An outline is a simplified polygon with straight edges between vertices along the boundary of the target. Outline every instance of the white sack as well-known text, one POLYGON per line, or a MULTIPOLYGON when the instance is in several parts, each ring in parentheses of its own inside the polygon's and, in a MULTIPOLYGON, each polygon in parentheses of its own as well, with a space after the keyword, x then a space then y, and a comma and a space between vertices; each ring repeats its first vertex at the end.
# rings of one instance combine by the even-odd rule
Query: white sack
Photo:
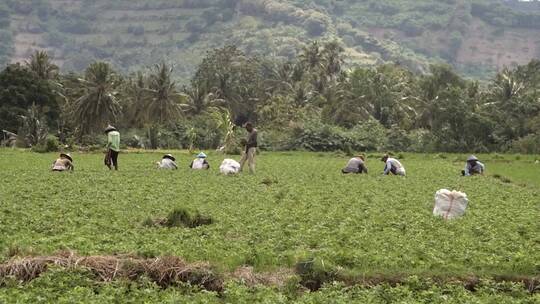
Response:
POLYGON ((436 216, 440 216, 446 219, 451 219, 455 218, 460 217, 464 214, 468 203, 468 199, 466 194, 461 192, 455 191, 450 191, 446 189, 442 189, 437 191, 435 195, 435 205, 432 213, 436 216))
POLYGON ((239 173, 240 169, 240 165, 237 161, 230 159, 225 159, 222 163, 220 167, 220 172, 223 174, 227 175, 231 174, 235 174, 239 173))

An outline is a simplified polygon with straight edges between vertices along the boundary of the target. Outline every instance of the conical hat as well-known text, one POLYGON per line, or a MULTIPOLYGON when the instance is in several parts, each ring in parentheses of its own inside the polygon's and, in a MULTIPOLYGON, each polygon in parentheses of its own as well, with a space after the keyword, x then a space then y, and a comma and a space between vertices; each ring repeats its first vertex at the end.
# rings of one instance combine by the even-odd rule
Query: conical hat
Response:
POLYGON ((198 154, 197 157, 198 158, 207 158, 207 155, 203 152, 202 152, 198 154))
POLYGON ((162 157, 164 158, 168 158, 172 160, 173 161, 177 160, 175 159, 176 158, 171 155, 171 154, 167 154, 162 157))
POLYGON ((468 163, 470 161, 478 161, 478 158, 476 156, 472 155, 468 157, 467 159, 468 163))
POLYGON ((60 157, 64 157, 68 159, 72 162, 73 162, 73 160, 71 154, 67 153, 68 154, 64 153, 62 153, 61 152, 60 157))
POLYGON ((104 132, 107 133, 111 131, 115 131, 117 130, 114 126, 110 125, 108 125, 104 132))

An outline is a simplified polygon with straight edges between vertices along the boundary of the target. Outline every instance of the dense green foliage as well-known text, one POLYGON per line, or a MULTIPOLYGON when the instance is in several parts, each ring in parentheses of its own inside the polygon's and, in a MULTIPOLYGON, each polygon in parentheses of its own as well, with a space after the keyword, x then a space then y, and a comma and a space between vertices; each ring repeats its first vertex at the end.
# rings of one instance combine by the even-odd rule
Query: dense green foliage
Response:
MULTIPOLYGON (((166 62, 130 75, 121 75, 108 63, 96 62, 87 67, 84 75, 49 73, 57 68, 38 52, 24 65, 10 65, 0 73, 0 82, 5 88, 2 92, 2 128, 23 133, 22 122, 16 117, 25 113, 28 106, 35 103, 48 118, 50 133, 57 134, 62 144, 99 145, 94 135, 101 132, 109 122, 126 131, 123 143, 129 147, 210 149, 225 146, 228 151, 235 151, 243 132, 237 127, 248 121, 255 122, 261 133, 261 148, 269 150, 300 149, 314 151, 381 151, 386 150, 424 152, 436 151, 459 152, 513 151, 523 153, 540 153, 540 61, 535 60, 526 65, 503 70, 486 84, 464 79, 447 65, 431 65, 429 74, 417 74, 398 64, 387 64, 372 68, 344 69, 344 47, 336 41, 324 43, 316 41, 303 48, 293 60, 284 61, 269 57, 252 57, 232 46, 209 51, 188 85, 180 88, 172 78, 173 70, 166 62)), ((37 142, 26 142, 28 147, 37 142)))
MULTIPOLYGON (((282 59, 289 59, 296 55, 296 50, 312 39, 337 40, 347 46, 347 58, 352 64, 365 66, 398 61, 414 70, 425 71, 429 61, 443 60, 471 75, 486 77, 504 64, 523 63, 538 56, 540 48, 537 41, 520 37, 520 30, 530 30, 529 34, 538 36, 540 12, 538 3, 511 3, 502 0, 442 1, 386 0, 348 1, 320 0, 316 1, 294 0, 225 0, 203 1, 181 0, 122 0, 116 1, 98 0, 92 1, 72 0, 67 3, 57 0, 5 0, 0 7, 0 65, 11 58, 26 57, 28 49, 45 48, 53 51, 65 70, 81 72, 93 61, 109 61, 121 72, 132 72, 161 60, 177 62, 181 57, 183 61, 174 72, 185 81, 191 76, 205 50, 231 44, 237 45, 249 55, 272 55, 282 59), (462 58, 459 53, 468 52, 470 47, 465 41, 475 41, 479 44, 491 42, 500 38, 505 31, 528 50, 518 49, 499 55, 488 47, 479 46, 480 58, 462 58), (497 57, 515 56, 512 60, 498 62, 497 57), (473 37, 470 33, 480 33, 473 37)), ((514 42, 502 41, 503 46, 510 46, 514 42)))
MULTIPOLYGON (((434 275, 479 275, 488 278, 498 275, 538 275, 538 231, 538 175, 532 174, 539 169, 532 157, 516 158, 510 155, 480 155, 491 174, 505 175, 508 167, 521 166, 535 178, 522 184, 506 183, 491 176, 464 178, 459 175, 465 155, 439 155, 405 154, 401 160, 409 172, 406 178, 379 175, 383 165, 376 155, 368 155, 369 176, 342 176, 340 170, 348 158, 339 154, 289 153, 263 153, 258 160, 258 175, 222 176, 217 173, 217 166, 224 156, 210 153, 211 171, 193 172, 186 167, 194 156, 186 152, 174 152, 181 167, 178 171, 153 170, 153 162, 162 156, 157 153, 124 153, 120 155, 121 172, 109 172, 102 164, 102 154, 74 153, 75 172, 64 174, 47 173, 54 154, 37 154, 5 149, 0 151, 2 206, 0 250, 4 262, 9 254, 52 254, 59 250, 76 250, 80 255, 134 254, 146 257, 174 255, 193 261, 208 261, 226 273, 246 264, 260 271, 274 271, 283 267, 291 268, 301 261, 314 259, 329 269, 337 269, 350 275, 401 274, 413 276, 407 284, 393 288, 383 285, 372 288, 345 288, 337 283, 315 293, 297 294, 298 281, 283 290, 261 287, 252 289, 229 282, 224 293, 225 301, 232 303, 267 298, 271 303, 289 300, 322 302, 332 297, 345 303, 352 301, 419 301, 441 302, 445 296, 454 301, 483 301, 535 303, 539 294, 531 295, 519 284, 483 282, 473 294, 459 284, 438 285, 424 278, 434 275), (467 193, 471 203, 464 218, 449 222, 432 216, 434 192, 440 188, 458 189, 467 193), (184 210, 212 217, 211 224, 193 228, 146 226, 145 219, 184 214, 184 210), (492 163, 507 164, 499 170, 490 170, 492 163)), ((139 296, 162 301, 176 296, 187 301, 218 301, 215 294, 175 288, 161 290, 150 282, 97 284, 92 274, 57 269, 49 272, 26 286, 9 280, 0 289, 0 300, 34 298, 74 300, 88 297, 97 301, 111 297, 133 299, 139 296)))

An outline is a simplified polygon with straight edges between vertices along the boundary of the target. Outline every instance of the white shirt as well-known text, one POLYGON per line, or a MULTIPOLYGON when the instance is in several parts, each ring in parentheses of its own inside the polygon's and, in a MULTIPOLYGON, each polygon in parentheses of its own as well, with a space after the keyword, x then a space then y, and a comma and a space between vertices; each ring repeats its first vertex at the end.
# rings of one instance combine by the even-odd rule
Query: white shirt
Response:
POLYGON ((176 163, 170 159, 168 158, 163 158, 159 164, 159 169, 176 169, 178 168, 176 163))
POLYGON ((384 170, 384 174, 387 175, 391 172, 392 167, 396 168, 396 172, 405 172, 405 170, 403 166, 397 159, 393 158, 388 158, 386 162, 386 166, 384 170))
POLYGON ((202 158, 198 158, 194 160, 193 160, 191 168, 197 170, 207 169, 208 168, 206 164, 205 163, 206 160, 202 158))

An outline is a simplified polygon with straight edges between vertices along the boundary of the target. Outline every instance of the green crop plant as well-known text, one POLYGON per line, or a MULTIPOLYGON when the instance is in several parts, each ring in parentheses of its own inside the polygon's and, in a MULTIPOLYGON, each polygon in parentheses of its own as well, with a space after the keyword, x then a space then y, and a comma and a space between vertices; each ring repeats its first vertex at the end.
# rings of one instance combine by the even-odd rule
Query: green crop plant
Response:
POLYGON ((486 175, 463 178, 460 173, 467 155, 449 154, 444 159, 435 155, 405 153, 403 161, 408 177, 382 176, 383 165, 379 154, 367 152, 368 175, 342 175, 341 170, 350 157, 333 153, 263 152, 257 157, 257 175, 241 174, 233 179, 220 175, 218 168, 225 155, 208 151, 209 171, 192 171, 187 168, 194 156, 186 151, 173 151, 180 169, 172 171, 156 170, 153 164, 162 153, 120 153, 121 171, 109 172, 102 164, 102 153, 72 153, 77 171, 71 174, 49 172, 51 162, 59 156, 55 153, 39 154, 20 150, 0 149, 0 274, 4 264, 17 259, 52 256, 69 249, 79 256, 130 257, 150 259, 178 257, 191 264, 209 264, 224 281, 222 292, 205 291, 196 286, 170 286, 164 289, 150 278, 101 282, 92 272, 53 265, 29 282, 20 282, 9 276, 0 277, 0 302, 100 302, 116 299, 123 302, 248 303, 380 303, 388 302, 475 303, 534 303, 539 301, 537 287, 539 253, 538 234, 539 203, 537 186, 540 182, 533 156, 516 157, 504 154, 504 159, 490 159, 489 155, 477 155, 486 165, 486 175), (434 193, 442 187, 466 192, 470 202, 463 218, 445 221, 432 215, 434 193), (238 268, 253 267, 253 280, 238 279, 233 275, 238 268), (317 291, 305 293, 310 281, 316 282, 317 291), (510 184, 494 178, 495 174, 512 179, 510 184), (309 267, 299 268, 305 261, 314 261, 309 267), (180 227, 166 228, 169 220, 180 227))

